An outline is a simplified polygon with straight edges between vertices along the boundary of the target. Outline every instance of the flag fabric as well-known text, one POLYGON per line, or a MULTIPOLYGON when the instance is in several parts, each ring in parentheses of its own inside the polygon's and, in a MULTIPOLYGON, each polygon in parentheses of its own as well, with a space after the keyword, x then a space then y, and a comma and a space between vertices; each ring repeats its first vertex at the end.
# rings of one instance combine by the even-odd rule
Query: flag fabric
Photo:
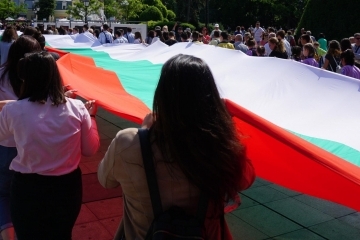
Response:
POLYGON ((69 84, 84 98, 97 100, 98 104, 109 111, 134 122, 141 123, 142 118, 150 111, 155 90, 162 66, 170 58, 178 54, 188 54, 201 58, 209 65, 214 76, 221 97, 225 99, 226 105, 233 118, 246 146, 248 156, 253 162, 258 176, 291 189, 335 202, 360 210, 360 84, 358 80, 290 60, 246 56, 241 52, 213 46, 188 43, 178 43, 170 47, 159 41, 147 47, 141 44, 100 45, 98 42, 78 37, 48 35, 46 39, 48 45, 64 56, 57 62, 65 84, 69 84))

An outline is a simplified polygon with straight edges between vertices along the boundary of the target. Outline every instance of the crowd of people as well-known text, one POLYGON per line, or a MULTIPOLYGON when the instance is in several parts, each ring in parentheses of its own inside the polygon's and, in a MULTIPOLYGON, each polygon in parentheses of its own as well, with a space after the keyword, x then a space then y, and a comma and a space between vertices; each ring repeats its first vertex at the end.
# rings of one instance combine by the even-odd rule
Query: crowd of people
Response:
MULTIPOLYGON (((121 29, 114 32, 107 24, 103 25, 101 32, 93 27, 89 28, 86 24, 83 29, 84 33, 99 40, 101 44, 115 43, 113 44, 126 43, 151 45, 158 40, 170 46, 179 42, 191 42, 197 44, 207 44, 229 49, 238 50, 250 56, 263 57, 273 57, 285 59, 290 59, 305 64, 335 72, 354 78, 360 79, 360 33, 356 33, 352 36, 348 38, 343 38, 340 42, 336 40, 327 41, 323 33, 320 33, 317 39, 312 35, 311 31, 300 30, 301 34, 296 42, 293 30, 284 31, 283 29, 277 30, 272 27, 265 29, 260 26, 260 22, 257 22, 254 28, 250 27, 246 32, 244 27, 237 26, 234 32, 230 34, 226 31, 221 31, 218 24, 214 24, 214 30, 210 33, 205 26, 199 31, 193 31, 189 28, 184 29, 176 23, 170 31, 167 25, 162 27, 156 26, 154 30, 150 30, 144 39, 139 31, 132 34, 132 30, 129 26, 125 31, 121 29)), ((78 34, 78 30, 70 29, 69 34, 78 34)))
MULTIPOLYGON (((0 228, 2 239, 9 240, 18 239, 71 239, 72 229, 80 211, 82 195, 81 171, 79 165, 81 157, 94 155, 99 147, 99 137, 96 124, 96 104, 94 100, 84 102, 74 99, 74 91, 66 91, 56 64, 60 56, 46 51, 44 34, 56 34, 31 27, 24 28, 22 36, 18 36, 15 27, 9 26, 4 30, 0 45, 0 194, 0 228)), ((204 193, 209 201, 203 232, 204 239, 232 239, 224 220, 224 203, 240 204, 237 193, 251 186, 255 177, 254 169, 245 152, 231 118, 219 96, 212 73, 204 61, 195 57, 181 54, 171 58, 164 64, 155 93, 153 111, 144 118, 142 128, 148 129, 151 159, 155 164, 160 186, 162 208, 167 209, 174 205, 181 207, 191 214, 196 214, 199 200, 204 193)), ((132 29, 118 30, 113 34, 106 23, 101 32, 85 25, 82 33, 95 38, 103 44, 119 44, 126 43, 151 45, 158 40, 170 46, 179 42, 191 42, 195 44, 207 44, 240 51, 250 56, 288 59, 360 79, 360 70, 354 65, 360 54, 360 34, 356 33, 353 38, 344 39, 340 42, 333 40, 328 42, 322 33, 317 39, 305 30, 297 42, 291 31, 260 28, 260 22, 255 27, 248 32, 239 26, 232 35, 220 30, 218 23, 210 34, 205 26, 200 32, 182 28, 176 24, 171 31, 165 26, 158 26, 143 39, 139 32, 132 33, 132 29)), ((106 189, 122 185, 124 201, 124 215, 117 234, 118 239, 144 239, 155 215, 151 206, 151 198, 146 184, 147 178, 144 168, 144 154, 138 134, 139 129, 131 128, 120 131, 110 145, 98 169, 98 179, 106 189)), ((79 34, 73 29, 70 34, 79 34)))

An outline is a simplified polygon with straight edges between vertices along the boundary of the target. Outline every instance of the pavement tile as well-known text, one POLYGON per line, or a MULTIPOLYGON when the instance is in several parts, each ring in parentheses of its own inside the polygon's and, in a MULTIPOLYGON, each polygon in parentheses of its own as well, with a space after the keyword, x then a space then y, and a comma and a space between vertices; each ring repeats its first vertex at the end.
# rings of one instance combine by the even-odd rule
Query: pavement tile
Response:
POLYGON ((260 240, 268 238, 268 236, 237 217, 235 215, 231 214, 226 214, 225 217, 227 223, 234 240, 238 239, 251 240, 260 240))
POLYGON ((117 216, 119 217, 114 217, 106 219, 100 220, 100 223, 110 232, 112 236, 114 236, 117 230, 119 225, 122 218, 122 216, 117 216))
POLYGON ((312 232, 307 229, 302 229, 292 232, 271 238, 273 239, 276 240, 321 240, 326 239, 312 232))
POLYGON ((102 134, 100 131, 99 133, 99 137, 100 141, 102 139, 113 139, 107 136, 108 135, 102 134))
POLYGON ((101 139, 100 141, 100 145, 99 152, 103 153, 102 154, 102 158, 104 156, 104 152, 105 154, 107 150, 113 139, 111 138, 107 138, 109 139, 101 139))
POLYGON ((251 207, 247 208, 238 210, 233 212, 233 214, 247 223, 269 236, 272 237, 291 232, 302 228, 301 226, 280 215, 273 211, 261 205, 251 207))
POLYGON ((87 162, 96 161, 102 160, 102 159, 104 156, 105 155, 104 152, 97 151, 99 152, 96 152, 93 156, 89 157, 82 156, 80 162, 83 163, 87 162))
POLYGON ((82 204, 81 208, 80 213, 74 225, 81 224, 89 222, 97 221, 97 219, 95 215, 89 210, 85 204, 82 204))
POLYGON ((111 126, 109 123, 109 125, 102 127, 101 127, 97 130, 110 138, 114 138, 116 135, 121 129, 118 127, 111 124, 111 126))
POLYGON ((332 217, 303 203, 291 198, 287 198, 283 199, 265 204, 263 204, 267 206, 277 212, 287 217, 297 223, 301 225, 307 227, 334 219, 332 217))
POLYGON ((293 196, 301 195, 302 193, 294 191, 284 187, 280 186, 276 184, 269 184, 268 186, 282 193, 292 197, 293 196))
POLYGON ((257 177, 256 178, 254 182, 251 187, 255 187, 267 185, 272 184, 272 183, 264 179, 257 177))
POLYGON ((266 185, 262 186, 248 189, 242 192, 242 194, 246 196, 251 198, 260 203, 265 203, 274 201, 279 200, 284 198, 288 198, 288 196, 266 185))
POLYGON ((119 198, 113 198, 99 201, 91 202, 85 204, 94 215, 99 219, 105 219, 123 215, 123 201, 121 197, 117 197, 119 198))
POLYGON ((107 230, 100 222, 96 221, 92 222, 90 222, 77 225, 74 226, 72 234, 72 239, 75 240, 108 240, 112 239, 112 236, 107 230))
POLYGON ((88 162, 84 162, 83 165, 84 165, 88 168, 90 173, 96 173, 98 169, 98 166, 101 160, 101 159, 97 160, 88 162))
POLYGON ((238 194, 240 195, 241 203, 240 207, 237 209, 241 209, 254 206, 259 204, 258 202, 254 200, 249 198, 246 196, 242 194, 238 194))
POLYGON ((338 218, 356 212, 356 211, 352 209, 339 204, 338 204, 328 201, 310 196, 306 195, 298 195, 300 196, 296 196, 293 198, 304 203, 322 212, 335 218, 338 218))
POLYGON ((358 229, 352 226, 340 221, 336 219, 326 222, 310 227, 309 229, 313 231, 330 240, 353 240, 360 239, 360 229, 358 229))
POLYGON ((337 219, 348 224, 359 229, 360 229, 360 212, 355 212, 357 213, 353 213, 340 218, 337 219))
POLYGON ((79 165, 80 168, 83 175, 86 174, 87 174, 91 173, 90 169, 87 168, 84 164, 80 162, 79 165))

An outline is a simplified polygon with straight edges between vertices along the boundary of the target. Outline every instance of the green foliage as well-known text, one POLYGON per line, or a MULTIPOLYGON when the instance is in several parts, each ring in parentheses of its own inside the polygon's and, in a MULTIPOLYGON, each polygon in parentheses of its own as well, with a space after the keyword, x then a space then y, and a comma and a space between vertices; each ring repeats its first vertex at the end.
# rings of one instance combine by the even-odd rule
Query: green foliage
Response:
POLYGON ((167 19, 171 20, 169 21, 174 21, 176 18, 176 14, 171 10, 167 10, 167 19))
POLYGON ((119 1, 115 0, 104 0, 104 13, 107 18, 111 17, 115 17, 116 19, 120 19, 122 15, 126 15, 124 14, 122 14, 122 10, 119 1))
POLYGON ((56 1, 54 0, 39 0, 39 2, 37 4, 38 7, 40 7, 40 11, 37 13, 39 21, 40 20, 44 19, 48 19, 50 15, 54 15, 54 11, 56 6, 56 1))
POLYGON ((73 2, 72 5, 68 6, 68 8, 66 11, 67 14, 72 16, 72 18, 77 19, 83 19, 85 16, 87 12, 88 16, 90 14, 99 14, 99 11, 102 7, 102 3, 98 0, 91 0, 89 1, 89 5, 86 9, 82 1, 78 2, 73 2))
POLYGON ((25 4, 21 4, 18 6, 16 5, 14 1, 2 0, 0 0, 0 18, 3 19, 10 17, 14 18, 17 17, 18 14, 23 13, 27 11, 27 8, 25 4))
POLYGON ((163 22, 169 22, 169 21, 166 17, 165 19, 164 17, 163 22))
MULTIPOLYGON (((260 21, 262 26, 273 26, 287 28, 295 28, 302 14, 304 8, 308 0, 231 0, 226 1, 209 1, 210 4, 209 9, 209 22, 215 23, 216 22, 221 22, 233 29, 238 25, 248 27, 251 25, 255 26, 256 21, 260 21)), ((205 23, 205 12, 203 8, 200 13, 200 20, 205 23)), ((322 5, 321 8, 327 8, 327 2, 322 1, 322 5)))
POLYGON ((143 0, 143 3, 149 6, 154 6, 158 8, 161 12, 163 17, 166 18, 167 18, 167 9, 165 5, 163 4, 161 0, 143 0))
POLYGON ((162 2, 166 7, 168 10, 172 10, 175 11, 176 9, 177 4, 177 0, 162 0, 162 2))
MULTIPOLYGON (((167 24, 169 31, 173 29, 173 26, 177 23, 173 21, 166 21, 168 22, 162 21, 148 21, 147 24, 149 30, 153 30, 156 26, 160 26, 162 27, 167 24)), ((181 23, 180 25, 183 29, 190 28, 192 31, 196 29, 195 26, 189 23, 181 23)))
POLYGON ((129 5, 125 5, 123 1, 115 0, 104 0, 105 11, 105 15, 107 18, 111 17, 115 17, 116 19, 120 19, 125 18, 133 20, 138 20, 139 15, 144 7, 142 0, 127 0, 128 4, 129 5))
POLYGON ((151 20, 156 21, 161 21, 163 20, 163 16, 161 12, 157 7, 153 6, 149 6, 141 13, 139 17, 141 21, 149 21, 151 20))
POLYGON ((309 0, 297 28, 298 32, 299 32, 301 28, 305 28, 305 30, 310 30, 313 36, 317 38, 319 33, 324 33, 328 40, 334 40, 332 39, 340 40, 343 38, 351 36, 355 33, 359 31, 359 26, 358 21, 354 20, 354 16, 358 16, 358 11, 357 7, 354 7, 354 0, 330 1, 326 1, 326 7, 324 7, 324 3, 319 1, 309 0), (345 14, 339 14, 341 13, 347 13, 345 14))
POLYGON ((164 6, 161 2, 155 5, 161 12, 164 18, 167 18, 167 10, 165 6, 165 4, 164 6))

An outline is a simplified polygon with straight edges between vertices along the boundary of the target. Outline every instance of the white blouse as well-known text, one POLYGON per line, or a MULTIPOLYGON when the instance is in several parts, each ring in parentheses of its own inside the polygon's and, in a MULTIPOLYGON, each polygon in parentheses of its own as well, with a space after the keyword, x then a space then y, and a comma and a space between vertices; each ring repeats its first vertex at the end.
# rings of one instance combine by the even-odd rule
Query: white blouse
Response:
POLYGON ((67 98, 67 102, 58 106, 54 106, 49 100, 44 104, 36 102, 31 102, 26 99, 6 104, 3 108, 0 114, 0 141, 9 137, 14 136, 18 154, 13 160, 10 166, 12 170, 23 173, 36 173, 42 175, 50 175, 57 176, 66 174, 75 170, 78 166, 82 155, 86 156, 90 156, 96 153, 99 147, 99 138, 95 119, 91 118, 83 103, 79 100, 71 99, 67 98))

